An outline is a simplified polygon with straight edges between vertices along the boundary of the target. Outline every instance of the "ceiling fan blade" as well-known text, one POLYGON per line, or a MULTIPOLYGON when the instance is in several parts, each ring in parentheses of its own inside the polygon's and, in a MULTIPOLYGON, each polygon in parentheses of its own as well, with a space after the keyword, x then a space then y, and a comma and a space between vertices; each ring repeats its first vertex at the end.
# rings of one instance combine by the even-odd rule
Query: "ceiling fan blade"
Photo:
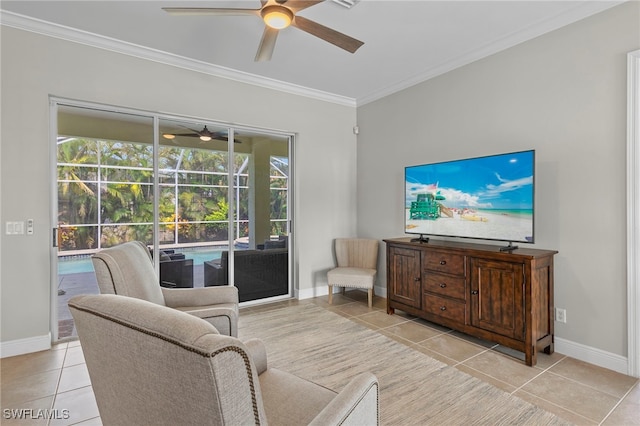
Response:
POLYGON ((261 61, 268 61, 271 59, 274 49, 279 30, 272 28, 266 25, 255 59, 256 62, 261 61))
POLYGON ((341 48, 351 53, 353 53, 365 43, 363 42, 310 20, 306 18, 295 15, 291 25, 297 28, 324 40, 341 48))
POLYGON ((227 8, 186 8, 168 7, 164 7, 163 10, 172 15, 185 16, 201 15, 224 16, 255 15, 259 15, 260 9, 227 8))
POLYGON ((325 0, 289 0, 282 4, 288 8, 295 14, 298 12, 307 8, 323 2, 325 0))

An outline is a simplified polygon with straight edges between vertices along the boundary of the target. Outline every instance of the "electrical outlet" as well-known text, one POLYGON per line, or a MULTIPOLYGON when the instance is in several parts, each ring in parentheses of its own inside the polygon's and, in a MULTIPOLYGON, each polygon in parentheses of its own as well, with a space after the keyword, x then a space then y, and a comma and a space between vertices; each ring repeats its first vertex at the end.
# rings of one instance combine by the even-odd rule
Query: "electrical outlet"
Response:
POLYGON ((24 222, 20 221, 16 221, 18 222, 6 222, 6 235, 20 235, 24 234, 24 222))
POLYGON ((555 308, 555 321, 559 322, 566 323, 566 310, 564 309, 559 308, 555 308))

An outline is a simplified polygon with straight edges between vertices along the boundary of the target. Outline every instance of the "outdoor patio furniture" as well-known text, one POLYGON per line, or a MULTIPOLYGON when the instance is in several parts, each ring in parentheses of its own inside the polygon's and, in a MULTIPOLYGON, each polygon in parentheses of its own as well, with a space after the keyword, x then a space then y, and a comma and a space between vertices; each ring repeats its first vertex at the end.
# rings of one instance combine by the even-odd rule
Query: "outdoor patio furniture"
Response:
POLYGON ((376 376, 369 372, 360 373, 347 382, 340 393, 268 365, 265 345, 258 339, 251 339, 244 342, 236 338, 220 335, 214 327, 198 318, 142 300, 111 295, 86 295, 73 297, 69 304, 77 329, 102 425, 306 425, 379 425, 379 386, 376 376))
POLYGON ((93 255, 92 259, 100 292, 104 294, 114 294, 138 298, 186 312, 206 320, 216 327, 220 333, 237 337, 238 305, 238 291, 235 287, 227 286, 212 288, 163 288, 158 283, 158 278, 153 267, 150 254, 145 245, 138 241, 132 241, 105 249, 93 255))
POLYGON ((159 281, 161 286, 169 288, 192 288, 194 285, 193 259, 186 259, 184 254, 180 253, 176 253, 172 250, 162 250, 160 253, 160 272, 159 281))
MULTIPOLYGON (((240 302, 288 294, 288 248, 275 248, 260 250, 234 250, 234 284, 238 289, 240 302)), ((204 273, 205 287, 214 286, 228 286, 228 252, 224 251, 219 260, 204 262, 204 273)))

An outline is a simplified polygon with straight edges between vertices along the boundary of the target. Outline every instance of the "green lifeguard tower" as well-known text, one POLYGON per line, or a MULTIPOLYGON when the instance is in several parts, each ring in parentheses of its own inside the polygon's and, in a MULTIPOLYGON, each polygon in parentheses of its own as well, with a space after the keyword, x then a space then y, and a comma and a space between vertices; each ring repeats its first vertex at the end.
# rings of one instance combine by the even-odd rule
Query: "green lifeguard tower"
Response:
POLYGON ((430 193, 418 194, 417 201, 411 202, 410 213, 410 219, 435 220, 440 217, 440 204, 436 202, 436 197, 430 193))

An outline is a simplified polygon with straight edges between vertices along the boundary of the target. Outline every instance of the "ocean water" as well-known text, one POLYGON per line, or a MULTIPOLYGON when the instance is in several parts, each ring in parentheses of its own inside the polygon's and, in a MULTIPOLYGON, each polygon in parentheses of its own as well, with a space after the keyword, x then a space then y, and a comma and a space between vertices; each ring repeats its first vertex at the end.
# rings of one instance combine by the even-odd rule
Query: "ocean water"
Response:
POLYGON ((496 214, 518 216, 524 218, 533 216, 533 209, 477 209, 478 212, 483 212, 496 214))

